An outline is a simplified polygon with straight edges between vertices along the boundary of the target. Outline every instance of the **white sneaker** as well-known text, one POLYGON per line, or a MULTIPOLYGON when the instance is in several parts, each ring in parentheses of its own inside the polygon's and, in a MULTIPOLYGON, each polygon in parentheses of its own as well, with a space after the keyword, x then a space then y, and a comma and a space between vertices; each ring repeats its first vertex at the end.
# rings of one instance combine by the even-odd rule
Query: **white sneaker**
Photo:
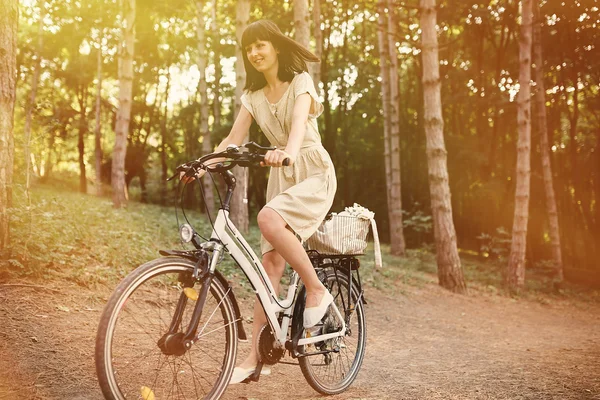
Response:
POLYGON ((322 319, 326 312, 328 307, 334 300, 333 296, 326 290, 318 306, 315 307, 305 308, 303 316, 303 324, 305 329, 310 328, 316 325, 322 319))
MULTIPOLYGON (((256 367, 248 368, 247 369, 239 367, 235 367, 229 384, 238 384, 244 381, 254 374, 256 367)), ((263 365, 260 376, 266 376, 271 374, 271 367, 269 366, 263 365)))

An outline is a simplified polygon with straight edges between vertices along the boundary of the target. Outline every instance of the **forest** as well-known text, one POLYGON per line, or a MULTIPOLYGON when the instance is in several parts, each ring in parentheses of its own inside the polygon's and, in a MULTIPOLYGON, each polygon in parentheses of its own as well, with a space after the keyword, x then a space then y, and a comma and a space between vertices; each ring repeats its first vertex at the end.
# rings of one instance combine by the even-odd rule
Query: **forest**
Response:
MULTIPOLYGON (((326 110, 319 119, 320 133, 337 169, 338 187, 333 212, 358 203, 375 212, 381 240, 391 244, 393 254, 402 254, 405 248, 430 248, 445 252, 438 241, 432 184, 438 180, 427 161, 437 154, 447 157, 447 192, 452 236, 461 255, 472 255, 500 265, 512 265, 512 255, 520 251, 527 269, 544 271, 558 278, 600 284, 600 99, 600 6, 596 0, 499 1, 491 0, 389 1, 314 0, 308 1, 232 0, 195 1, 101 0, 21 0, 14 47, 7 46, 8 35, 2 35, 3 60, 12 54, 16 59, 14 79, 14 124, 11 130, 3 113, 2 140, 3 189, 3 218, 26 200, 11 193, 33 191, 38 184, 66 185, 71 190, 112 199, 117 208, 133 202, 173 205, 177 200, 177 182, 165 182, 179 164, 212 151, 232 126, 244 80, 237 42, 245 24, 262 18, 269 19, 321 57, 321 63, 310 69, 326 110), (442 129, 442 148, 428 149, 430 122, 427 74, 438 70, 441 120, 435 126, 442 129), (437 19, 431 27, 436 42, 426 43, 424 19, 432 12, 437 19), (529 143, 521 142, 521 128, 529 127, 529 143), (520 171, 527 175, 527 186, 519 187, 520 171), (526 214, 517 229, 517 213, 526 214), (433 49, 436 59, 424 54, 433 49)), ((251 223, 264 203, 267 169, 252 169, 248 175, 248 208, 237 217, 251 223)), ((192 192, 186 200, 188 207, 212 211, 216 204, 202 204, 192 192)), ((2 5, 3 23, 16 15, 12 0, 2 5)), ((249 140, 268 144, 257 126, 251 127, 249 140)), ((4 247, 10 248, 8 221, 2 229, 4 247)), ((3 86, 12 72, 3 69, 3 86)))

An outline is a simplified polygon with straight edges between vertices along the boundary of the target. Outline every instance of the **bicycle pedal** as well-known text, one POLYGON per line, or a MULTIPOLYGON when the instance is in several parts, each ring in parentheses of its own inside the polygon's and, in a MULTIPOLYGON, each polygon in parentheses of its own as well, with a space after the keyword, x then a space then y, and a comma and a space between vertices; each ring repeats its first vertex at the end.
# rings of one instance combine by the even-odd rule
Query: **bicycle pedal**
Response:
POLYGON ((258 382, 261 374, 261 371, 262 367, 257 367, 254 373, 247 378, 243 381, 241 382, 248 384, 254 382, 258 382))

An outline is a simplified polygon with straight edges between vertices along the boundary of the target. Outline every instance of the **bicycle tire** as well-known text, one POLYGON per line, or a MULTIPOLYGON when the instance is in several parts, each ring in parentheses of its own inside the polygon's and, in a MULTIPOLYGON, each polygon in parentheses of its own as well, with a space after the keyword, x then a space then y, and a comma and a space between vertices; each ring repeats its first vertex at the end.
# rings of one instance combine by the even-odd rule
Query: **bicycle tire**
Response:
MULTIPOLYGON (((339 346, 339 353, 332 352, 324 355, 312 355, 299 358, 299 364, 304 377, 312 388, 323 395, 334 395, 345 391, 355 380, 360 370, 365 353, 366 339, 366 321, 362 299, 357 302, 360 294, 357 287, 352 285, 352 301, 356 305, 350 321, 351 335, 312 345, 300 346, 300 351, 308 353, 317 350, 330 349, 334 346, 339 346)), ((329 289, 340 312, 344 317, 346 312, 343 307, 342 300, 347 306, 349 283, 351 278, 339 269, 336 274, 332 268, 326 271, 324 282, 329 289)), ((323 329, 333 332, 337 327, 327 327, 328 321, 333 321, 333 314, 327 313, 323 329)))
MULTIPOLYGON (((222 284, 216 278, 212 280, 198 328, 198 339, 189 350, 180 356, 163 354, 157 343, 159 338, 167 332, 175 308, 183 289, 182 280, 188 282, 194 269, 194 263, 186 259, 175 257, 164 257, 146 263, 131 272, 117 287, 109 299, 101 317, 96 338, 95 359, 98 380, 105 398, 111 400, 142 399, 219 399, 228 386, 236 360, 238 334, 234 307, 222 284)), ((178 327, 178 332, 184 332, 195 304, 193 300, 186 300, 182 321, 178 327)))

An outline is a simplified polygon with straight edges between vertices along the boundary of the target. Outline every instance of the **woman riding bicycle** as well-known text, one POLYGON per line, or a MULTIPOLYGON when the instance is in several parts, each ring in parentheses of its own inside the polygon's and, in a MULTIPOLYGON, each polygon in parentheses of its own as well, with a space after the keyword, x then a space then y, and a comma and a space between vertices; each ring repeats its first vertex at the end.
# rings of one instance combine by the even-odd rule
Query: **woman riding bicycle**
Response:
MULTIPOLYGON (((333 298, 318 278, 308 257, 297 237, 306 240, 316 231, 332 205, 337 185, 333 164, 329 155, 322 145, 316 118, 323 112, 323 106, 318 100, 313 81, 307 71, 306 62, 318 62, 319 58, 295 41, 285 36, 272 21, 260 20, 248 25, 242 36, 242 52, 247 77, 240 111, 228 136, 220 143, 215 152, 224 151, 229 144, 242 145, 253 120, 257 123, 272 145, 278 148, 265 154, 263 166, 271 166, 267 189, 267 203, 256 218, 262 235, 261 240, 262 263, 273 285, 277 291, 287 262, 299 274, 306 288, 306 307, 304 313, 304 327, 309 328, 317 324, 324 315, 333 298), (285 159, 289 160, 287 166, 283 166, 285 159)), ((250 354, 234 371, 230 384, 242 382, 254 373, 259 360, 257 337, 266 319, 260 304, 255 301, 252 337, 253 341, 250 354)))

